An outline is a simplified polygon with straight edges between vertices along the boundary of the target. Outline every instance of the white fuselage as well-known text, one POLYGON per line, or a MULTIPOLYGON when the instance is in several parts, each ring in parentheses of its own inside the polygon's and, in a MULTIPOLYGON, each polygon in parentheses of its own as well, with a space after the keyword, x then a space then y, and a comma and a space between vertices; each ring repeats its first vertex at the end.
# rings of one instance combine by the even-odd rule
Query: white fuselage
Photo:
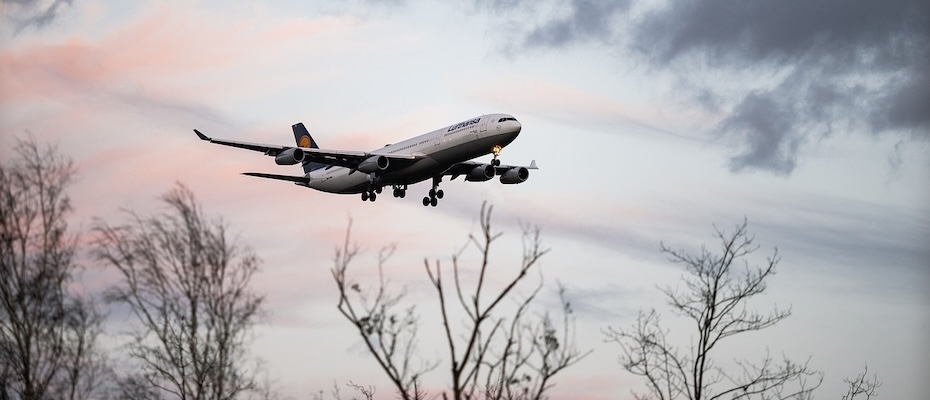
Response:
POLYGON ((405 168, 394 170, 376 176, 342 167, 323 168, 312 171, 305 176, 311 180, 305 186, 325 192, 347 194, 360 193, 368 189, 372 180, 378 186, 414 184, 440 175, 454 164, 492 153, 494 146, 505 146, 514 140, 522 129, 521 124, 508 114, 488 114, 452 125, 372 151, 371 155, 415 155, 418 159, 405 168))

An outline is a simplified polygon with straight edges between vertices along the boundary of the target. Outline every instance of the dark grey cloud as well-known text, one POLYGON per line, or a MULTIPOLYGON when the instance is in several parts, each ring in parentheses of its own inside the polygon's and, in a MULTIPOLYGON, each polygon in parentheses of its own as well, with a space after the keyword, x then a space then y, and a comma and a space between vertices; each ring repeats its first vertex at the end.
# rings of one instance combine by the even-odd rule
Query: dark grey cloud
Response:
POLYGON ((30 27, 41 29, 52 23, 59 15, 62 6, 71 6, 74 0, 54 0, 50 2, 38 0, 0 0, 3 4, 13 6, 18 9, 14 12, 16 13, 8 18, 15 24, 14 35, 18 34, 30 27))
POLYGON ((808 1, 796 0, 772 2, 745 2, 726 0, 706 0, 691 2, 671 2, 669 7, 647 13, 637 24, 633 33, 635 45, 643 52, 667 62, 681 55, 693 52, 706 53, 719 61, 730 62, 747 62, 770 61, 782 63, 796 62, 812 56, 838 58, 845 61, 853 61, 868 54, 856 54, 864 49, 869 52, 878 51, 888 63, 895 64, 909 57, 909 39, 916 34, 927 35, 927 3, 919 0, 893 0, 877 2, 866 0, 824 0, 808 1))
POLYGON ((612 43, 618 18, 628 10, 632 0, 603 1, 599 0, 565 0, 549 1, 527 0, 475 0, 478 8, 496 16, 512 16, 507 25, 517 25, 517 34, 523 37, 516 43, 526 47, 552 47, 559 48, 580 42, 595 41, 612 43))
POLYGON ((730 71, 748 69, 793 71, 772 88, 750 91, 735 103, 728 116, 715 129, 722 136, 742 139, 739 153, 730 158, 730 168, 735 171, 754 168, 789 174, 794 170, 801 147, 810 139, 832 134, 835 129, 872 132, 905 131, 923 139, 927 138, 930 126, 930 2, 899 0, 877 2, 865 0, 834 0, 767 2, 737 2, 721 0, 708 0, 699 2, 673 2, 671 7, 647 13, 633 31, 632 44, 634 49, 648 58, 653 66, 703 59, 702 68, 730 71))
POLYGON ((730 170, 739 171, 751 165, 788 175, 796 166, 796 152, 803 139, 793 129, 793 120, 787 117, 792 113, 789 105, 783 103, 770 93, 761 93, 753 92, 746 96, 720 125, 721 132, 741 135, 740 140, 745 146, 742 153, 731 158, 730 170))
POLYGON ((570 12, 560 17, 545 22, 534 28, 526 35, 524 43, 529 46, 547 46, 560 47, 579 40, 599 39, 609 41, 613 34, 613 29, 616 16, 628 9, 630 0, 609 1, 587 0, 569 0, 570 12))
MULTIPOLYGON (((652 72, 671 75, 682 82, 685 89, 676 93, 710 109, 728 114, 710 133, 735 143, 736 153, 729 158, 732 171, 759 169, 787 175, 795 169, 806 145, 836 132, 883 134, 891 131, 919 141, 930 139, 930 2, 922 0, 831 0, 735 1, 729 0, 671 1, 658 8, 644 1, 554 0, 557 8, 569 11, 527 23, 519 33, 526 48, 560 48, 574 44, 596 43, 614 45, 619 57, 634 56, 652 72)), ((496 7, 525 7, 519 0, 493 2, 496 7)))
POLYGON ((904 79, 891 90, 881 96, 878 100, 879 105, 871 116, 872 125, 879 129, 914 129, 924 136, 928 135, 928 127, 930 119, 930 62, 924 61, 920 66, 921 70, 904 79))

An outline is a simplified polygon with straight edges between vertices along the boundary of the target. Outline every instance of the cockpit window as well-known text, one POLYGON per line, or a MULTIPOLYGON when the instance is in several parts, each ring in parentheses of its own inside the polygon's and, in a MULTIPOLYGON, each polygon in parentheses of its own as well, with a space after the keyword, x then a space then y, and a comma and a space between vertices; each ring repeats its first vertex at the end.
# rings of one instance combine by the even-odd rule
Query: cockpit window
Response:
POLYGON ((500 118, 498 122, 512 121, 516 121, 516 119, 512 117, 503 117, 505 118, 500 118))

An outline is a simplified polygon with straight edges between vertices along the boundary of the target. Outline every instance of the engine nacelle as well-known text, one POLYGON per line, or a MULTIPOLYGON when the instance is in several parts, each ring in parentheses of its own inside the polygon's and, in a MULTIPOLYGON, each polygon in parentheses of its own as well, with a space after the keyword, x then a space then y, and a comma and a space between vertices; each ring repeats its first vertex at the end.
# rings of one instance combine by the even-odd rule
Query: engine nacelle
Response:
POLYGON ((279 153, 275 158, 275 162, 279 165, 293 165, 302 162, 304 158, 305 154, 303 150, 295 147, 296 148, 290 148, 279 153))
POLYGON ((466 176, 464 180, 468 181, 481 182, 486 181, 491 179, 495 176, 496 172, 495 168, 492 165, 486 164, 475 166, 466 176))
POLYGON ((373 156, 363 161, 359 164, 357 170, 366 173, 373 173, 377 172, 382 171, 388 168, 389 164, 389 159, 384 156, 373 156))
POLYGON ((523 167, 519 167, 517 168, 513 168, 509 170, 502 174, 500 178, 500 182, 504 184, 518 184, 524 182, 528 179, 529 172, 527 168, 523 167))

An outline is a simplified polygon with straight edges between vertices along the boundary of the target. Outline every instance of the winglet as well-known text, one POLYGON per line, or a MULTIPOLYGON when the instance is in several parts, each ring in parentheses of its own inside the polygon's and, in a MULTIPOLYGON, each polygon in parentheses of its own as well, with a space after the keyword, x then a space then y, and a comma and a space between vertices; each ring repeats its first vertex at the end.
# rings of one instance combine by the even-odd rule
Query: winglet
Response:
POLYGON ((537 165, 536 164, 536 160, 532 160, 528 169, 538 169, 537 165))
POLYGON ((196 129, 194 129, 194 131, 201 140, 208 141, 212 141, 212 139, 203 134, 199 131, 196 129))

